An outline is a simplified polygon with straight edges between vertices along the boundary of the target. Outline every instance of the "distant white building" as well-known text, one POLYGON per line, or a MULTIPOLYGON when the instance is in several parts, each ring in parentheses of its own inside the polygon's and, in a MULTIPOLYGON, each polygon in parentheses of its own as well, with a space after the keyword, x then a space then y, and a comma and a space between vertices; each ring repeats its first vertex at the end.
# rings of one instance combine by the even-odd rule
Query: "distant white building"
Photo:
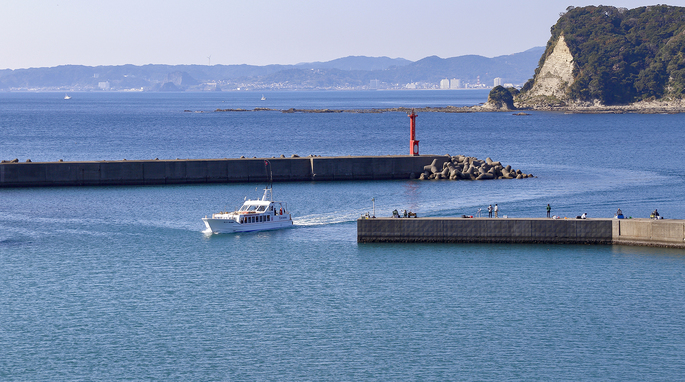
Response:
POLYGON ((442 79, 440 82, 440 89, 449 89, 450 87, 450 80, 448 79, 442 79))
POLYGON ((450 89, 460 89, 461 87, 461 80, 459 79, 454 78, 450 80, 450 89))
POLYGON ((494 80, 494 86, 501 86, 502 84, 502 78, 498 77, 497 76, 494 80))
POLYGON ((374 80, 370 80, 370 82, 369 87, 372 89, 378 89, 380 81, 376 79, 372 79, 374 80))
POLYGON ((109 90, 110 88, 110 83, 107 81, 103 82, 98 82, 98 88, 102 90, 109 90))

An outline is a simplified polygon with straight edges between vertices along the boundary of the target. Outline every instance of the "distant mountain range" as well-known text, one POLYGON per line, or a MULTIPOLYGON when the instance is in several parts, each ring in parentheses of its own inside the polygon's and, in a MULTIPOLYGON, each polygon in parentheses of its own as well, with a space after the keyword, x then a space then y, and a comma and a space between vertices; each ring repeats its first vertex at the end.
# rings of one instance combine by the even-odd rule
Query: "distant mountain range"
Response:
POLYGON ((460 79, 462 87, 466 84, 492 87, 494 78, 500 77, 504 83, 522 84, 532 77, 545 48, 537 47, 524 52, 491 58, 474 55, 469 55, 443 59, 436 56, 427 57, 414 62, 400 58, 351 56, 325 62, 302 63, 294 65, 268 65, 264 66, 244 65, 144 65, 96 66, 66 65, 47 68, 36 68, 9 70, 0 70, 0 91, 36 90, 77 91, 102 90, 188 91, 234 90, 323 89, 358 89, 433 88, 438 87, 441 79, 460 79))

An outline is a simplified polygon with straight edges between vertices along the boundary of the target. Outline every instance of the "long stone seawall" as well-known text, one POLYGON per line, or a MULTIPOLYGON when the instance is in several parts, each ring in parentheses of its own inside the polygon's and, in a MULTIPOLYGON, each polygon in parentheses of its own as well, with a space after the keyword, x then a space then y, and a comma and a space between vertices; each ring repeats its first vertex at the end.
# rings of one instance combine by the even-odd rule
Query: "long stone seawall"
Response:
POLYGON ((84 186, 208 183, 266 182, 268 178, 265 168, 265 160, 269 161, 274 181, 351 180, 374 180, 407 179, 420 176, 424 166, 437 159, 440 165, 450 159, 446 156, 430 155, 419 156, 372 156, 336 157, 257 158, 190 160, 138 160, 75 162, 34 162, 4 163, 0 164, 0 187, 84 186))
POLYGON ((685 220, 619 219, 565 219, 519 218, 496 219, 482 218, 373 218, 357 220, 357 241, 361 243, 388 242, 485 243, 537 243, 560 244, 613 244, 654 246, 680 248, 685 248, 685 220))

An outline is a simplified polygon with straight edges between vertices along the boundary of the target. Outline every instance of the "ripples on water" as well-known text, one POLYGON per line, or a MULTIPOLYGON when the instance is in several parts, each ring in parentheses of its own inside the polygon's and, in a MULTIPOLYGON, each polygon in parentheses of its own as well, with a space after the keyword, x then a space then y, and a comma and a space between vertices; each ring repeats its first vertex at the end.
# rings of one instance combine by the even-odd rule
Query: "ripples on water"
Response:
MULTIPOLYGON (((255 184, 17 189, 0 189, 0 380, 174 379, 179 380, 415 380, 679 380, 685 371, 684 251, 615 246, 495 245, 357 245, 355 218, 372 209, 371 198, 376 198, 376 215, 387 217, 394 208, 416 211, 421 216, 473 215, 493 202, 511 217, 545 216, 544 206, 551 202, 555 214, 571 217, 587 211, 591 217, 610 217, 619 206, 630 216, 646 216, 656 207, 667 217, 684 218, 682 115, 568 115, 543 112, 520 118, 507 114, 420 114, 418 122, 422 153, 459 153, 498 160, 539 176, 533 180, 480 182, 414 181, 276 183, 275 198, 289 202, 296 226, 287 230, 233 235, 206 235, 200 218, 215 211, 235 208, 244 198, 261 196, 255 184)), ((0 142, 2 158, 65 159, 269 156, 293 152, 329 155, 405 153, 408 119, 402 114, 360 115, 315 115, 182 113, 183 109, 212 110, 225 100, 243 108, 259 103, 233 93, 209 94, 85 94, 75 94, 66 111, 60 94, 2 94, 0 123, 8 138, 0 142)), ((266 96, 284 107, 359 107, 458 104, 464 92, 374 92, 370 93, 285 93, 266 96)))

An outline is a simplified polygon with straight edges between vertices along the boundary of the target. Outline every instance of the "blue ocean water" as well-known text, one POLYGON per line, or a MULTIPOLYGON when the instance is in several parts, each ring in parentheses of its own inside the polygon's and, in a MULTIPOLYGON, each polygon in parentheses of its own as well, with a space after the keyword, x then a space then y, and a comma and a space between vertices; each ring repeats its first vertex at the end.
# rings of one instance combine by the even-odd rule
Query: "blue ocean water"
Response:
MULTIPOLYGON (((260 197, 261 184, 0 189, 0 379, 5 380, 543 380, 679 380, 685 373, 685 251, 621 246, 517 245, 357 245, 355 218, 372 209, 371 198, 376 198, 376 215, 389 215, 393 209, 410 209, 422 216, 472 215, 496 202, 509 217, 544 216, 547 202, 555 214, 572 217, 586 211, 590 217, 610 217, 619 206, 628 216, 645 217, 656 207, 667 218, 685 219, 684 115, 586 115, 534 112, 527 116, 498 113, 449 114, 420 112, 416 125, 422 153, 489 157, 538 176, 529 180, 480 182, 418 181, 276 183, 275 198, 289 202, 295 218, 294 229, 237 235, 206 235, 200 218, 213 212, 236 207, 246 197, 260 197)), ((248 92, 188 93, 74 93, 68 102, 59 93, 0 93, 0 159, 65 160, 204 158, 292 155, 387 155, 408 153, 408 119, 405 113, 365 114, 285 114, 277 112, 214 113, 215 108, 352 108, 471 105, 486 101, 487 91, 381 91, 377 92, 268 92, 262 95, 248 92)))

